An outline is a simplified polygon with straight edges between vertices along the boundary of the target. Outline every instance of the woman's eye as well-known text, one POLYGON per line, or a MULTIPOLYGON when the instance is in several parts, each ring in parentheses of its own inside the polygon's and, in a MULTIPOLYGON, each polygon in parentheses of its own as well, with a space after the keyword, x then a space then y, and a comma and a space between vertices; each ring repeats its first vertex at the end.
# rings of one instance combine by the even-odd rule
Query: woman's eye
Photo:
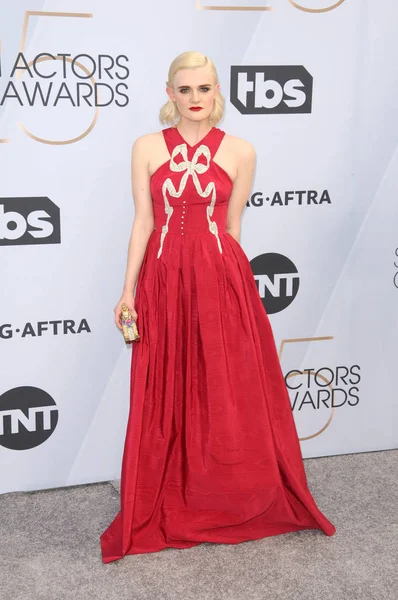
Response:
MULTIPOLYGON (((201 92, 207 92, 211 89, 207 86, 202 86, 200 89, 201 92)), ((189 88, 180 88, 180 92, 184 94, 188 92, 189 92, 189 88)))

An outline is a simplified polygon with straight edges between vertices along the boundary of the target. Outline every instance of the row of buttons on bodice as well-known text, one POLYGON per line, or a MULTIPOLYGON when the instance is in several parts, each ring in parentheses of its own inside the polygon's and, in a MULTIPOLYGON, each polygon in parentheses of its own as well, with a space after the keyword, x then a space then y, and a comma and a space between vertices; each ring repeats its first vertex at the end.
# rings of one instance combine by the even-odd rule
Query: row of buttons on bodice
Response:
POLYGON ((181 221, 181 235, 185 234, 184 233, 183 229, 184 227, 184 222, 185 206, 186 200, 183 200, 183 207, 181 221))

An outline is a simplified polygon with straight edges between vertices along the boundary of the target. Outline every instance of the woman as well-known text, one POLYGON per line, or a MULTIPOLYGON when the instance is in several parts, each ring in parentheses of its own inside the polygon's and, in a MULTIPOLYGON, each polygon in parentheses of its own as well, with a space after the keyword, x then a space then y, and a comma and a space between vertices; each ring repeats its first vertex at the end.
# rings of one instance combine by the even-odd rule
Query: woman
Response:
POLYGON ((171 63, 166 91, 170 99, 161 110, 160 120, 171 125, 162 131, 140 137, 134 143, 132 155, 132 183, 135 211, 123 294, 115 309, 115 322, 120 327, 121 304, 126 302, 136 319, 141 339, 133 347, 131 370, 131 399, 122 466, 120 511, 101 537, 102 561, 108 563, 129 554, 156 552, 167 547, 188 548, 204 542, 235 543, 303 529, 319 529, 331 537, 336 527, 320 512, 308 488, 299 442, 270 324, 261 300, 248 259, 240 245, 240 219, 252 185, 256 153, 248 142, 227 134, 215 126, 222 117, 224 103, 213 61, 198 52, 185 52, 171 63))

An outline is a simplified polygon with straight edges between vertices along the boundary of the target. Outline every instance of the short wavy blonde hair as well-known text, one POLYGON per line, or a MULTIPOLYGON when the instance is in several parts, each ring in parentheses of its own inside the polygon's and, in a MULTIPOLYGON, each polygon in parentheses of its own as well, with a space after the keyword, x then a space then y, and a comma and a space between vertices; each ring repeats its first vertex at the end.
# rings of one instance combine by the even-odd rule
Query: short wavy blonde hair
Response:
MULTIPOLYGON (((178 71, 185 68, 190 68, 188 69, 203 67, 209 64, 216 83, 219 83, 218 75, 214 63, 210 58, 199 52, 193 51, 188 51, 179 55, 174 59, 169 68, 167 86, 172 88, 174 81, 174 77, 178 71)), ((169 98, 160 110, 159 118, 162 123, 173 125, 178 119, 180 114, 177 107, 176 103, 169 98)), ((214 106, 209 117, 209 122, 211 126, 215 126, 223 117, 225 100, 219 89, 215 98, 214 106)))

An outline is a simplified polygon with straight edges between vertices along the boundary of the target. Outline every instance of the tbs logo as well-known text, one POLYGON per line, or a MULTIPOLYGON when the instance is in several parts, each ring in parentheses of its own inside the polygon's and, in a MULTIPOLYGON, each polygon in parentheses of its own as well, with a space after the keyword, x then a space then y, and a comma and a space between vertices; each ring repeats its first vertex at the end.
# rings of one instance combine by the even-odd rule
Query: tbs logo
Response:
POLYGON ((231 102, 241 114, 279 114, 302 113, 311 113, 312 99, 313 78, 303 66, 231 66, 231 102))
POLYGON ((18 198, 0 198, 0 246, 42 244, 55 244, 60 243, 60 209, 47 197, 37 197, 29 198, 22 197, 18 198))

